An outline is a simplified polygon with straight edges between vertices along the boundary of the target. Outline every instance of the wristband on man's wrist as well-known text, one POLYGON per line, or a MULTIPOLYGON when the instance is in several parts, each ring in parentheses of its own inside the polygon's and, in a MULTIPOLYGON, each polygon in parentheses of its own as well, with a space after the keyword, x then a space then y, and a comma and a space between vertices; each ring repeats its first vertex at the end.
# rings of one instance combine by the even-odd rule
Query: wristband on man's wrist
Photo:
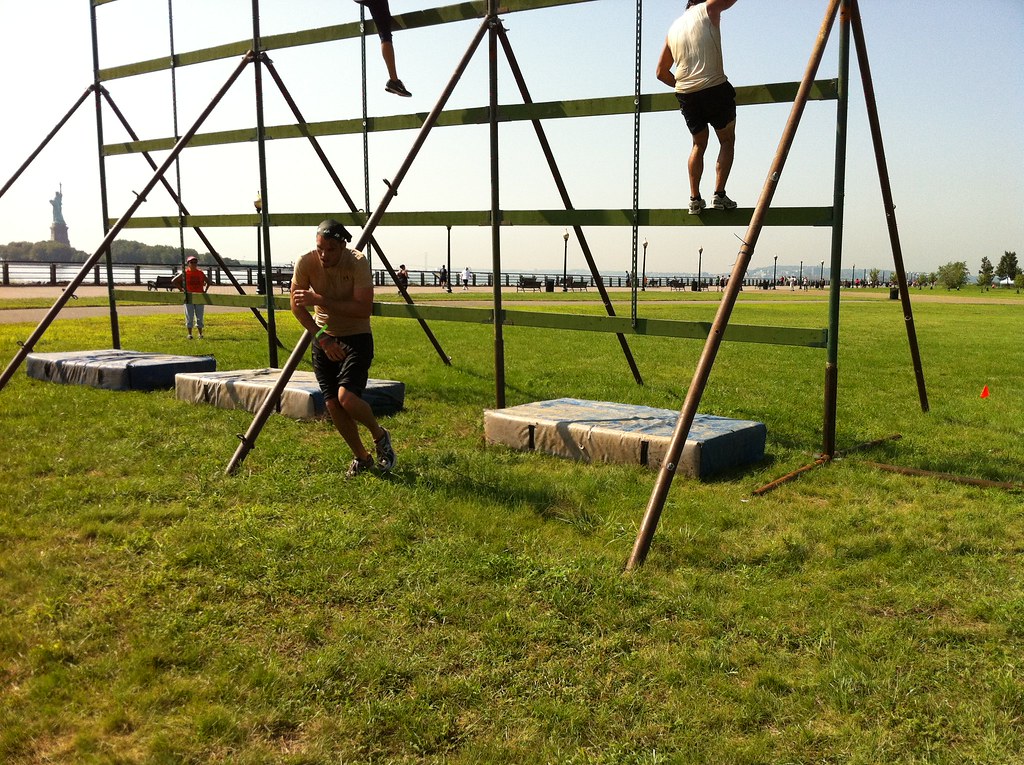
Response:
POLYGON ((315 335, 315 339, 319 340, 326 332, 327 330, 326 325, 325 327, 321 327, 316 333, 315 335))

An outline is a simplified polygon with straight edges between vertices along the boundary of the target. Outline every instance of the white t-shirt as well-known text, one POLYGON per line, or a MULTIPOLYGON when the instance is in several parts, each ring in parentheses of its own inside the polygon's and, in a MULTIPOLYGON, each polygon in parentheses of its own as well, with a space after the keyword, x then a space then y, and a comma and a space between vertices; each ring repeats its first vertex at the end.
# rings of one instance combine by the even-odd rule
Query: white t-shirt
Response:
POLYGON ((675 91, 681 93, 691 93, 726 82, 721 43, 720 28, 712 23, 707 12, 706 5, 702 3, 689 9, 672 24, 667 35, 667 44, 674 58, 675 91))

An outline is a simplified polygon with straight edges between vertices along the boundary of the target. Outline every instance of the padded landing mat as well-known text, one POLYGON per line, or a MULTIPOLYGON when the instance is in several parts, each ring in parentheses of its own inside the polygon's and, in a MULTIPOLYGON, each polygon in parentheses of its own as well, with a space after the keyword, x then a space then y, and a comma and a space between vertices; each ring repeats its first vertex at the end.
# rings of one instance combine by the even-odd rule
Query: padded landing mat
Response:
POLYGON ((176 373, 211 371, 216 370, 216 360, 210 356, 185 356, 118 350, 97 350, 57 353, 29 353, 26 358, 26 373, 32 378, 66 384, 76 384, 112 390, 143 390, 169 389, 174 387, 176 373))
MULTIPOLYGON (((268 392, 278 381, 282 370, 273 368, 202 373, 185 373, 177 375, 175 383, 176 398, 192 403, 207 403, 224 409, 242 409, 254 413, 258 411, 268 392)), ((281 396, 280 406, 281 414, 299 420, 317 419, 326 415, 324 398, 313 373, 297 369, 291 376, 281 396)), ((404 407, 405 386, 402 382, 370 379, 363 396, 376 416, 393 414, 404 407)))
MULTIPOLYGON (((618 403, 563 398, 517 406, 499 410, 486 410, 484 414, 485 440, 490 444, 501 444, 522 450, 535 450, 554 455, 585 461, 641 464, 660 469, 679 415, 679 411, 618 403)), ((676 470, 677 475, 707 478, 728 469, 757 462, 763 459, 766 440, 765 424, 697 413, 676 470)))

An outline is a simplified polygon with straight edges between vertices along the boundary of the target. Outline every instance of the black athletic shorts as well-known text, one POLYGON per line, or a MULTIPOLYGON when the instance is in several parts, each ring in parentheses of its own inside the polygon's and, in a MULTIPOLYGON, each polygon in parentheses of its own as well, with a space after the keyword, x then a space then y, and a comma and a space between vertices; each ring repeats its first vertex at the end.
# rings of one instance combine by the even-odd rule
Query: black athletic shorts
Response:
POLYGON ((317 341, 313 341, 312 362, 315 375, 326 401, 337 400, 339 391, 342 387, 361 398, 367 385, 369 369, 374 355, 373 337, 369 332, 339 338, 349 349, 345 358, 340 361, 330 359, 317 341))
POLYGON ((369 10, 373 21, 377 29, 378 35, 381 42, 389 42, 393 40, 392 27, 392 18, 388 0, 357 0, 369 10))
POLYGON ((690 134, 695 135, 705 130, 709 124, 717 130, 721 130, 736 119, 735 89, 728 81, 715 86, 691 93, 675 93, 690 134))

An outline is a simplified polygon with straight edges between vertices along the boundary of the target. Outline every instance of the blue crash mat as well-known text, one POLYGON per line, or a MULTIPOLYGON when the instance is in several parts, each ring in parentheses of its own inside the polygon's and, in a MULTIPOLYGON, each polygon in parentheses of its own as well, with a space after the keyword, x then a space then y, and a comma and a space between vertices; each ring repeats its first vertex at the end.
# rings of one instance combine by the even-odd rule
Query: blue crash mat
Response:
MULTIPOLYGON (((201 373, 185 373, 177 375, 175 389, 177 399, 194 403, 205 403, 228 409, 243 409, 254 413, 258 411, 269 391, 278 381, 282 370, 273 368, 201 373)), ((286 416, 302 420, 315 419, 326 415, 324 397, 312 372, 297 369, 291 376, 281 395, 280 412, 286 416)), ((377 416, 393 414, 404 407, 405 384, 397 381, 369 379, 363 398, 377 416)))
MULTIPOLYGON (((645 465, 657 469, 661 467, 679 416, 679 411, 630 404, 562 398, 484 412, 484 430, 487 443, 504 445, 521 450, 532 450, 589 462, 607 462, 645 465)), ((761 423, 697 413, 676 470, 677 474, 704 479, 724 471, 763 460, 767 428, 761 423)))
POLYGON ((26 371, 29 377, 57 383, 82 385, 111 390, 138 390, 145 391, 174 388, 176 374, 183 372, 212 371, 216 369, 216 360, 211 356, 187 356, 119 350, 84 351, 28 354, 26 358, 26 371))

